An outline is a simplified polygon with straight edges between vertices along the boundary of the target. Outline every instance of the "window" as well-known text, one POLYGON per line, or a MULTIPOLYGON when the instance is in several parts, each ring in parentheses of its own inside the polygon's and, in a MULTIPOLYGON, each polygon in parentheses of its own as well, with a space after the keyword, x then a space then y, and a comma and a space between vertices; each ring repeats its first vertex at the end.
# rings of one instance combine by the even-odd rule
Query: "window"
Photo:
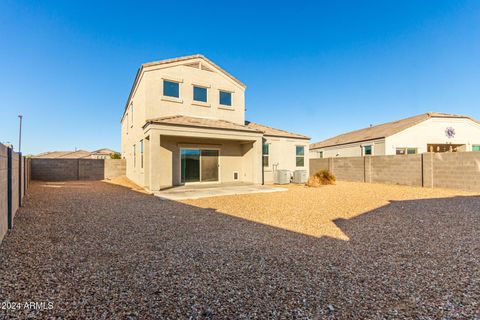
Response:
POLYGON ((323 158, 323 151, 314 150, 313 152, 312 150, 311 156, 315 158, 323 158))
POLYGON ((363 149, 363 155, 372 155, 372 146, 370 145, 366 146, 364 146, 363 149))
POLYGON ((193 88, 193 100, 203 102, 207 102, 207 88, 195 86, 193 88))
POLYGON ((480 145, 473 145, 472 147, 472 151, 480 151, 480 145))
POLYGON ((304 146, 296 146, 296 166, 299 167, 303 167, 304 165, 304 146))
POLYGON ((133 166, 135 169, 136 165, 136 146, 134 143, 133 148, 133 166))
POLYGON ((179 83, 166 80, 164 80, 163 83, 163 95, 165 96, 179 98, 179 83))
POLYGON ((232 104, 232 93, 230 92, 224 91, 220 91, 219 99, 219 103, 222 105, 231 106, 232 104))
POLYGON ((140 140, 140 159, 141 157, 140 162, 141 160, 140 164, 142 169, 143 169, 144 161, 144 140, 142 140, 144 139, 140 140))
POLYGON ((262 152, 263 158, 263 167, 269 167, 269 144, 263 144, 263 148, 262 152))
POLYGON ((396 148, 396 155, 402 155, 409 154, 409 155, 413 154, 417 154, 417 148, 396 148))

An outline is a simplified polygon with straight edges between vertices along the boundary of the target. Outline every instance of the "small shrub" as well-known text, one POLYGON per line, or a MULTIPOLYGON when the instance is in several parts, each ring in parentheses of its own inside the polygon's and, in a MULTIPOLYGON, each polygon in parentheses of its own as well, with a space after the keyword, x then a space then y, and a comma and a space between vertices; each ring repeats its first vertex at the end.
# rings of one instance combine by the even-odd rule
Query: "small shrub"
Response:
POLYGON ((120 153, 111 153, 110 156, 111 159, 121 159, 121 157, 120 153))
POLYGON ((323 170, 318 172, 314 175, 309 178, 306 184, 306 186, 311 187, 318 187, 322 185, 330 185, 335 184, 336 179, 335 177, 330 171, 326 170, 323 170))

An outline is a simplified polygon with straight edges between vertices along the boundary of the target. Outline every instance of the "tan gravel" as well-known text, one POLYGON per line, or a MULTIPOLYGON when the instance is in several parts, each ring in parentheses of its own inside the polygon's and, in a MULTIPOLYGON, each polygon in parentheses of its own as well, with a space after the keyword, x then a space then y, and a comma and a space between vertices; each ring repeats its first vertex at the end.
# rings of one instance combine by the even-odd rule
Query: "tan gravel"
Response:
POLYGON ((289 192, 266 194, 252 194, 222 197, 214 197, 181 201, 184 203, 205 208, 211 208, 223 213, 244 219, 316 237, 326 236, 349 241, 349 237, 334 223, 338 219, 351 219, 367 212, 389 204, 393 201, 452 197, 462 195, 475 195, 475 193, 444 189, 433 189, 380 184, 370 184, 351 182, 337 182, 336 185, 327 185, 316 188, 307 187, 302 185, 288 185, 289 192))
MULTIPOLYGON (((261 195, 265 207, 276 205, 297 216, 294 220, 284 215, 276 218, 279 222, 300 220, 300 211, 287 198, 320 203, 332 202, 331 208, 348 208, 336 215, 332 209, 330 218, 348 241, 339 236, 321 236, 310 226, 302 233, 255 222, 251 203, 257 195, 223 198, 233 208, 243 201, 249 219, 181 203, 163 200, 122 187, 100 182, 39 183, 34 181, 25 206, 16 214, 14 231, 8 234, 0 246, 0 302, 54 302, 51 310, 0 310, 0 319, 18 318, 97 319, 431 319, 474 319, 480 317, 480 198, 473 196, 454 196, 455 192, 357 184, 342 184, 311 190, 295 187, 286 192, 261 195), (364 214, 343 218, 353 210, 364 214), (422 197, 426 199, 400 200, 399 196, 408 199, 422 197)), ((267 214, 258 209, 258 216, 267 214)))

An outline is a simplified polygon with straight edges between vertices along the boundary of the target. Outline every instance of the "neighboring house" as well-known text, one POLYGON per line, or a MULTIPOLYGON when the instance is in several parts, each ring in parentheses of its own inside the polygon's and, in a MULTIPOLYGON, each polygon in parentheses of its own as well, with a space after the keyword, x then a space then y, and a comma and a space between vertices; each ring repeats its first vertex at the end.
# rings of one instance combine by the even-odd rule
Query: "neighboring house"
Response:
POLYGON ((78 150, 76 151, 59 151, 47 152, 43 153, 33 156, 33 158, 54 158, 73 159, 90 158, 92 154, 88 151, 82 150, 78 150))
POLYGON ((111 158, 111 154, 118 153, 115 151, 107 148, 103 148, 103 149, 96 150, 91 152, 91 157, 97 159, 109 159, 111 158))
POLYGON ((71 151, 59 151, 47 152, 43 153, 33 156, 33 158, 51 158, 62 159, 60 158, 67 159, 109 159, 111 154, 116 152, 110 149, 104 148, 91 152, 83 150, 71 151))
POLYGON ((309 137, 245 121, 245 85, 201 54, 184 57, 143 64, 138 71, 129 96, 121 121, 122 143, 122 157, 127 160, 127 177, 152 191, 190 183, 220 183, 241 182, 258 184, 273 182, 273 170, 282 169, 291 170, 308 170, 308 153, 309 137))
POLYGON ((393 155, 414 154, 428 152, 480 151, 480 122, 470 117, 461 115, 438 113, 426 113, 420 115, 342 134, 332 138, 310 145, 310 158, 347 157, 369 155, 393 155))

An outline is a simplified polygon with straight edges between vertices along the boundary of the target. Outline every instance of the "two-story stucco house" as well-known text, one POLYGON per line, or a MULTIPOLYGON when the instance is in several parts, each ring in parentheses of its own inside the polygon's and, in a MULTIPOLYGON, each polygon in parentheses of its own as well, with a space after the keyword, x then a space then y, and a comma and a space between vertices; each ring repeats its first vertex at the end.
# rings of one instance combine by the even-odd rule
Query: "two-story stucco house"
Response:
POLYGON ((134 82, 121 120, 122 156, 127 162, 127 177, 136 183, 153 191, 175 186, 193 183, 223 183, 240 182, 258 184, 273 182, 274 170, 308 170, 309 163, 308 156, 309 138, 303 135, 292 133, 251 122, 245 121, 245 85, 201 54, 143 64, 138 71, 134 82))

